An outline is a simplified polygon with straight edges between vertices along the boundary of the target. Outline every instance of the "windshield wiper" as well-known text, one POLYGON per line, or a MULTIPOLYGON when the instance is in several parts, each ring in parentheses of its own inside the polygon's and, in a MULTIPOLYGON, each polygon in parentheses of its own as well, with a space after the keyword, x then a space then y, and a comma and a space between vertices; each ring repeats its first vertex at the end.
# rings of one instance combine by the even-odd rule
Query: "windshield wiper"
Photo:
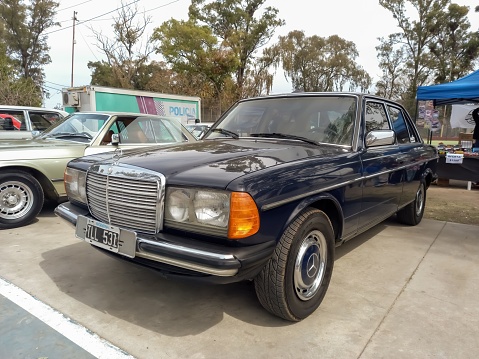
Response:
POLYGON ((216 128, 211 131, 213 132, 220 132, 220 133, 231 137, 235 139, 238 139, 239 137, 240 136, 236 133, 232 131, 227 130, 223 128, 216 128))
POLYGON ((275 138, 290 139, 303 141, 304 142, 316 145, 319 145, 319 142, 310 139, 305 137, 287 134, 279 133, 253 133, 249 135, 252 137, 256 137, 275 138))
POLYGON ((78 133, 60 132, 62 133, 48 134, 47 137, 61 138, 66 137, 80 137, 90 139, 92 138, 88 134, 82 133, 78 133))

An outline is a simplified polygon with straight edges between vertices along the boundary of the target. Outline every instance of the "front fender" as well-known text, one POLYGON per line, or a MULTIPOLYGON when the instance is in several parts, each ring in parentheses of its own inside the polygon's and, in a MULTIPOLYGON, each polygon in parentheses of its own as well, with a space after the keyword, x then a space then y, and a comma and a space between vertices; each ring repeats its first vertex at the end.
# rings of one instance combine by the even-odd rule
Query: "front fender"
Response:
POLYGON ((344 225, 344 214, 340 203, 330 192, 324 192, 302 199, 291 212, 289 217, 283 229, 283 232, 295 218, 304 210, 309 207, 312 207, 320 210, 326 213, 332 225, 335 235, 336 242, 341 238, 344 225))

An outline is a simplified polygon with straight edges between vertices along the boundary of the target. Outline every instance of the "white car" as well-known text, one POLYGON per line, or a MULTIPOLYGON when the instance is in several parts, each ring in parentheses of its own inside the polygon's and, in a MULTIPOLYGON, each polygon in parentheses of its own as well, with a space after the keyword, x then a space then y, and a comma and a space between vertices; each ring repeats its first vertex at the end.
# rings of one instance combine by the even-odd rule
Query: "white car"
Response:
POLYGON ((63 182, 65 169, 68 162, 81 156, 117 150, 122 151, 127 149, 150 146, 173 144, 196 141, 195 137, 177 120, 154 115, 112 112, 76 112, 32 139, 24 140, 0 140, 0 229, 18 227, 32 222, 42 208, 45 200, 58 202, 67 197, 63 182))
POLYGON ((30 138, 41 133, 52 125, 69 115, 64 111, 56 109, 49 109, 37 107, 16 106, 0 105, 0 139, 23 139, 30 138))

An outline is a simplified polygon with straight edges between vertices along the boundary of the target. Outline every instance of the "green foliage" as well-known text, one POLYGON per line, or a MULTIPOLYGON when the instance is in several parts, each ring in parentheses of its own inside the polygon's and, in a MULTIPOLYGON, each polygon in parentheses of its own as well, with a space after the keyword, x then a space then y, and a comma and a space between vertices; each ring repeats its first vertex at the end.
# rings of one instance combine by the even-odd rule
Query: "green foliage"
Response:
MULTIPOLYGON (((245 82, 245 77, 248 69, 255 61, 255 55, 258 49, 265 45, 272 37, 276 29, 280 26, 284 25, 284 21, 278 18, 278 9, 271 7, 261 8, 267 0, 219 0, 213 1, 197 0, 193 0, 189 9, 190 19, 196 23, 203 24, 210 28, 213 34, 221 40, 221 46, 230 51, 232 51, 237 62, 235 70, 235 77, 238 90, 237 97, 245 97, 247 93, 244 88, 245 82)), ((254 70, 250 70, 250 74, 256 73, 254 70)))
POLYGON ((286 36, 279 38, 279 43, 275 46, 286 75, 291 78, 294 90, 309 92, 314 91, 365 90, 370 86, 371 78, 355 61, 358 56, 358 52, 354 43, 345 40, 336 35, 325 38, 315 35, 307 38, 303 31, 292 31, 286 36))
POLYGON ((196 75, 203 78, 212 84, 215 90, 216 94, 220 93, 224 85, 225 81, 231 74, 237 66, 237 60, 232 51, 222 47, 218 40, 212 33, 209 27, 205 25, 197 25, 191 21, 179 21, 171 19, 156 29, 152 37, 153 40, 158 42, 157 52, 162 54, 165 59, 171 66, 172 70, 180 74, 187 74, 196 75))
POLYGON ((442 18, 443 9, 447 7, 451 0, 379 0, 379 4, 391 12, 396 21, 398 26, 401 31, 393 35, 390 39, 396 41, 390 45, 396 45, 402 48, 404 55, 404 62, 401 68, 401 74, 408 85, 406 91, 400 96, 404 105, 411 113, 415 113, 415 99, 417 87, 423 85, 428 82, 433 71, 434 65, 434 59, 428 48, 436 38, 433 30, 438 18, 442 18), (406 8, 414 9, 415 13, 412 19, 407 15, 406 8))
POLYGON ((475 32, 470 32, 470 24, 467 17, 469 11, 468 7, 455 4, 450 4, 446 11, 439 14, 441 16, 433 25, 431 30, 434 35, 434 41, 429 44, 429 49, 435 62, 434 67, 435 83, 440 83, 449 82, 466 75, 474 69, 474 63, 478 56, 479 52, 479 35, 475 32))
POLYGON ((398 43, 396 34, 390 34, 387 39, 379 38, 380 44, 376 48, 378 54, 377 56, 379 60, 379 67, 382 71, 382 75, 376 84, 376 95, 381 96, 395 100, 401 100, 401 95, 407 91, 407 78, 404 65, 406 61, 405 52, 405 48, 394 46, 398 43))
POLYGON ((18 76, 13 62, 5 53, 5 44, 1 43, 0 46, 0 104, 9 105, 40 106, 42 102, 41 100, 42 96, 38 86, 34 83, 32 79, 28 79, 18 76))
POLYGON ((26 4, 21 0, 1 0, 0 5, 0 39, 4 47, 0 50, 1 54, 5 54, 5 58, 1 60, 0 78, 1 88, 0 102, 15 105, 40 105, 44 94, 42 90, 44 75, 43 67, 51 61, 48 51, 49 47, 47 43, 46 30, 57 25, 53 20, 58 3, 51 0, 31 0, 26 4))
POLYGON ((391 12, 400 30, 398 33, 389 35, 387 39, 379 38, 381 43, 377 48, 383 75, 376 85, 378 94, 401 100, 412 115, 416 112, 415 105, 417 86, 454 81, 473 70, 479 54, 479 38, 477 32, 470 32, 470 24, 467 19, 468 7, 451 4, 450 0, 379 0, 380 5, 391 12), (409 17, 406 13, 406 9, 412 10, 413 14, 409 17))
POLYGON ((57 2, 50 0, 33 0, 26 4, 20 0, 3 0, 0 4, 0 18, 2 19, 4 28, 3 39, 5 41, 7 54, 13 59, 22 77, 27 78, 31 78, 36 84, 41 85, 44 77, 43 66, 51 62, 48 52, 47 37, 43 35, 46 30, 59 24, 53 21, 55 11, 58 6, 57 2))

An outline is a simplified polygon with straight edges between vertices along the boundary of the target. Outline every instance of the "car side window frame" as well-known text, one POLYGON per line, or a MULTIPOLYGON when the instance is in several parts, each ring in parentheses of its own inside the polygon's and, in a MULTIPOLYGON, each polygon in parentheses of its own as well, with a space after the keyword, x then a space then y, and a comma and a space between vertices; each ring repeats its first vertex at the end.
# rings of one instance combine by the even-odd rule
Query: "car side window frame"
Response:
POLYGON ((366 135, 369 131, 378 130, 393 130, 385 105, 384 102, 367 99, 365 104, 365 108, 364 112, 365 116, 364 120, 365 130, 366 135), (379 113, 383 120, 377 124, 382 126, 374 127, 368 127, 368 122, 371 123, 375 121, 368 121, 368 116, 372 117, 373 113, 370 110, 375 107, 379 110, 379 113), (387 127, 384 126, 387 124, 387 127), (373 105, 375 106, 370 106, 373 105))
POLYGON ((392 128, 396 135, 396 143, 401 144, 408 144, 415 141, 411 141, 411 132, 406 120, 405 117, 404 111, 400 108, 391 104, 387 104, 387 113, 390 118, 390 122, 392 123, 392 128), (392 113, 392 111, 396 111, 396 113, 392 113))
POLYGON ((422 137, 420 136, 416 126, 415 126, 414 122, 407 111, 403 109, 401 109, 403 114, 403 117, 409 130, 410 136, 410 142, 413 143, 422 143, 422 137))

